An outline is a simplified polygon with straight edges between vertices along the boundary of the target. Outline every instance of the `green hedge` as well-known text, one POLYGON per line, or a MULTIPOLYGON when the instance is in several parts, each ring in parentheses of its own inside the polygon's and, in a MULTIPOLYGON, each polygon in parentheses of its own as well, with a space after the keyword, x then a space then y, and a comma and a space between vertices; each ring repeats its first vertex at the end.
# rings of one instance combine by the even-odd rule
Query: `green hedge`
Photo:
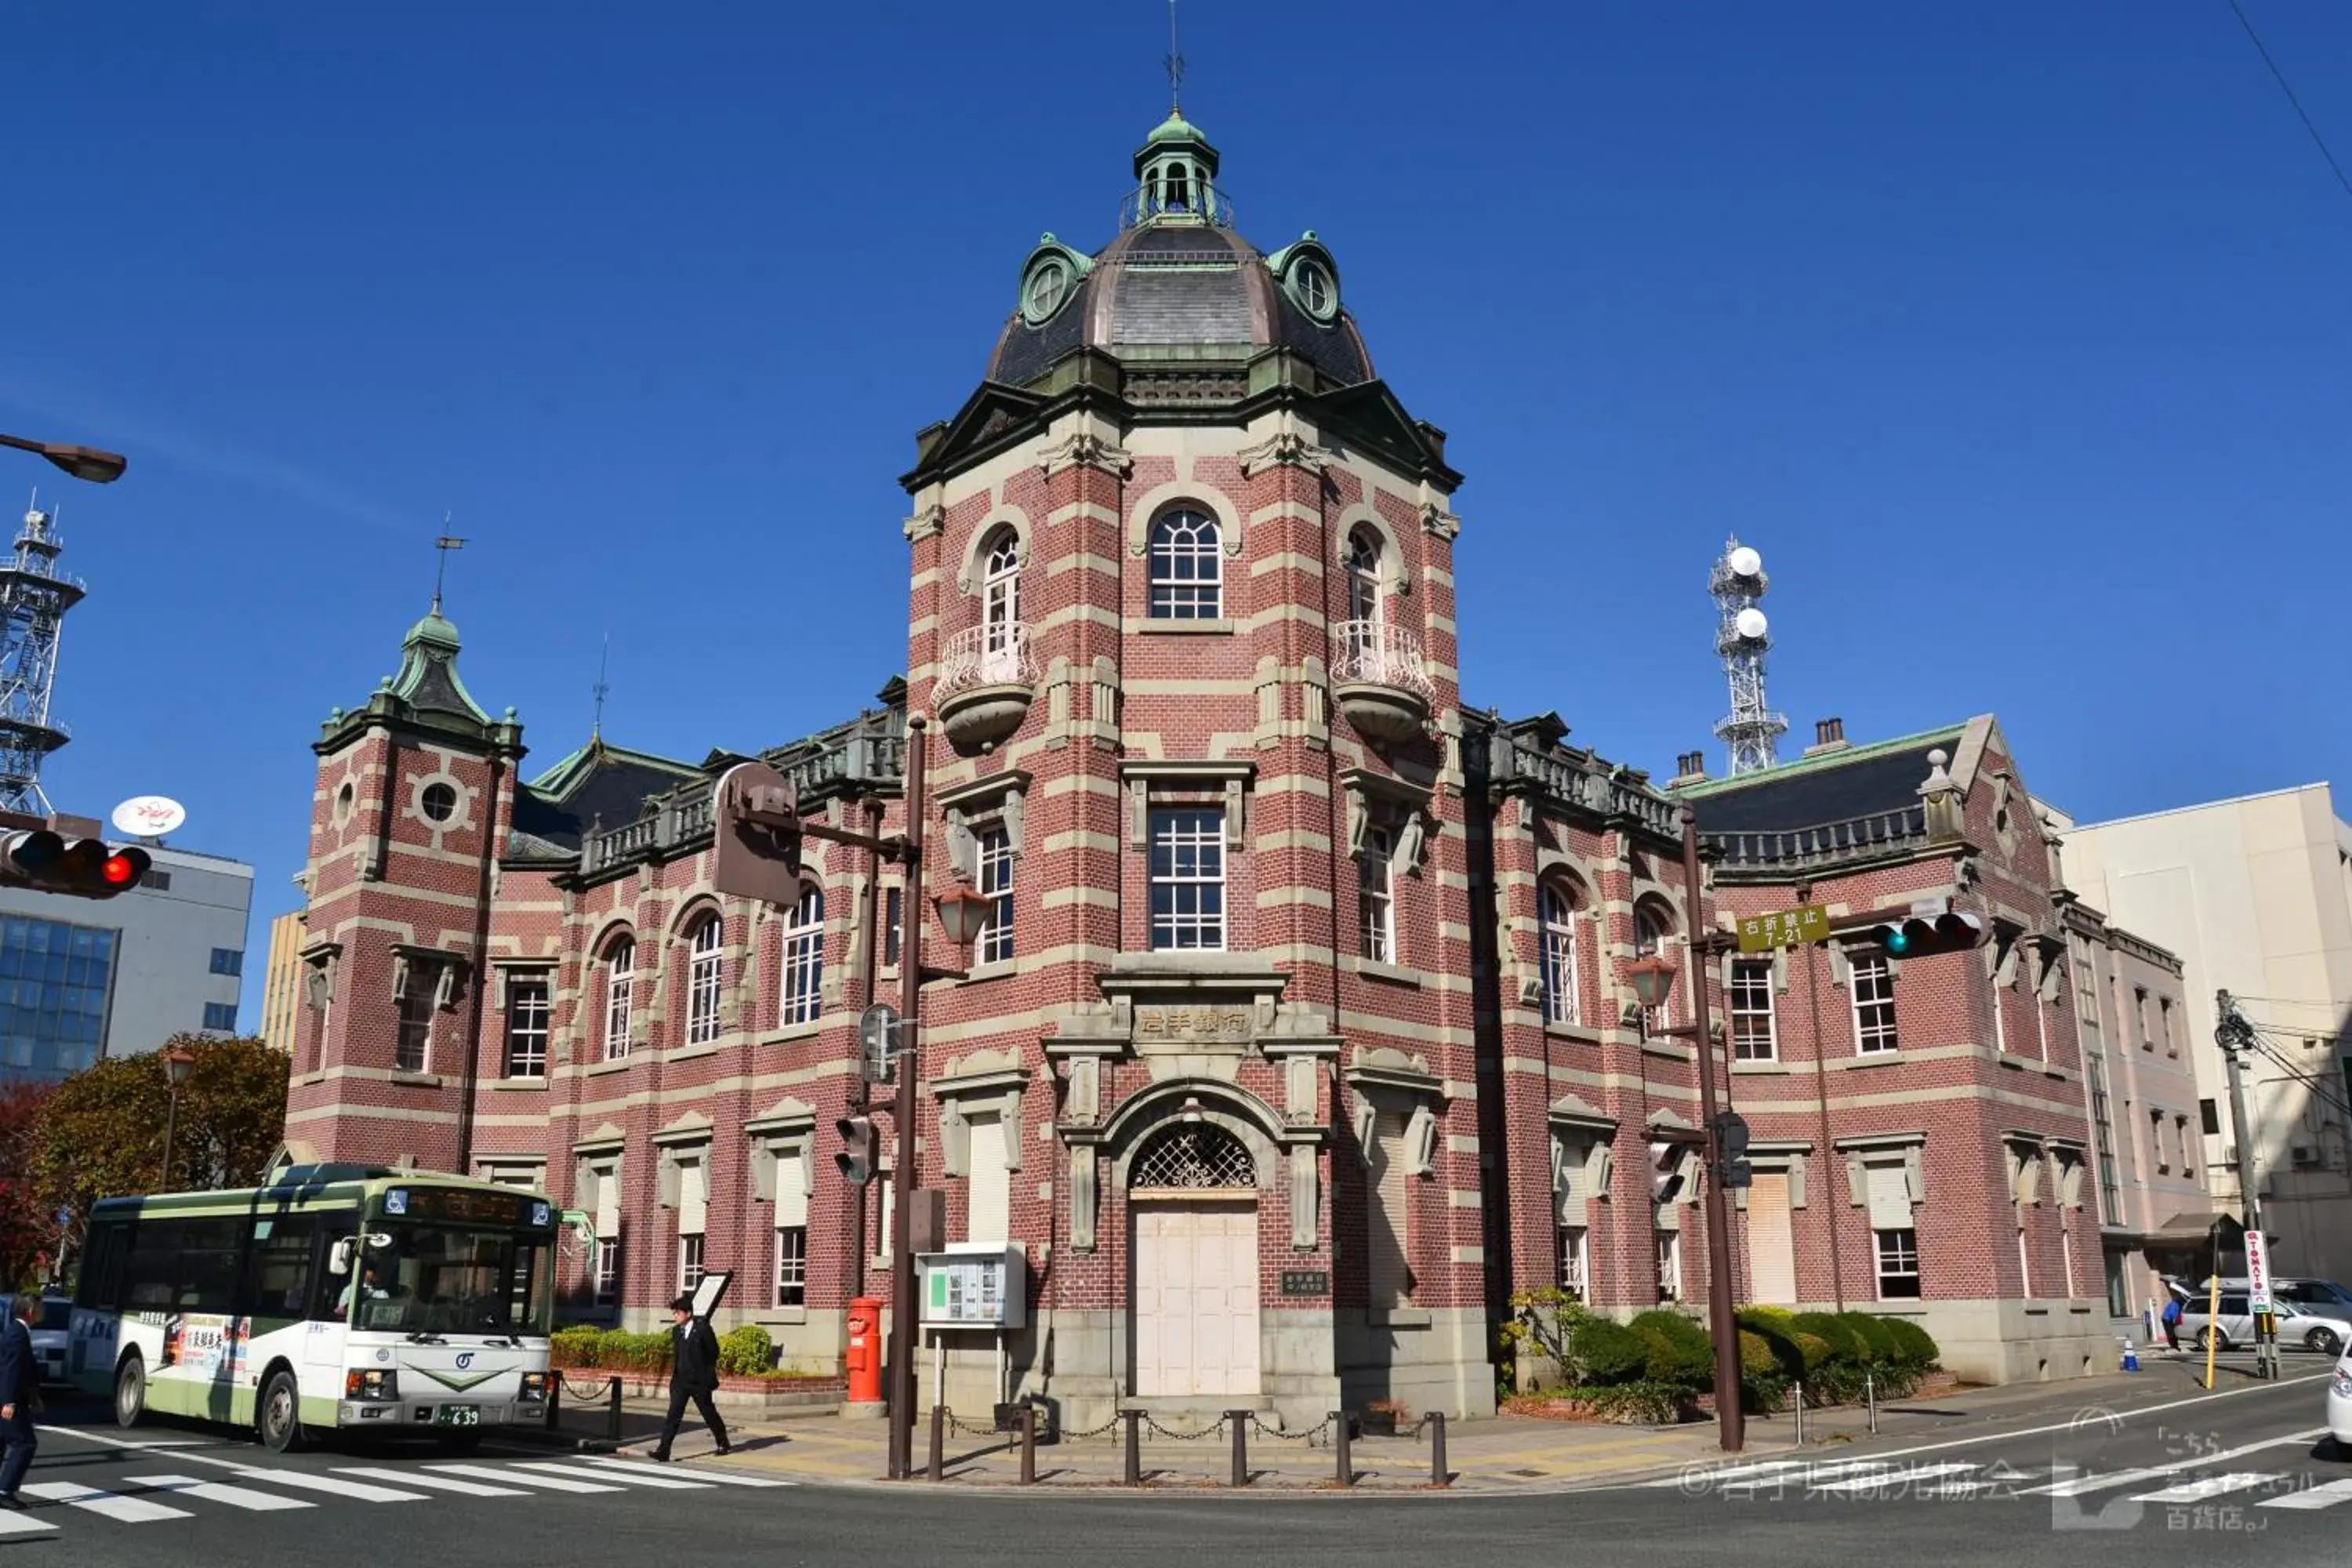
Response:
MULTIPOLYGON (((1932 1337, 1912 1321, 1854 1311, 1839 1314, 1750 1308, 1738 1311, 1742 1404, 1753 1413, 1769 1413, 1785 1408, 1801 1384, 1807 1404, 1819 1405, 1859 1400, 1869 1384, 1882 1398, 1904 1398, 1937 1363, 1938 1352, 1932 1337)), ((1638 1313, 1626 1323, 1572 1313, 1565 1324, 1566 1367, 1575 1396, 1612 1419, 1654 1422, 1671 1419, 1713 1385, 1713 1342, 1704 1325, 1690 1317, 1664 1308, 1638 1313)))
POLYGON ((670 1366, 673 1351, 673 1334, 667 1332, 633 1333, 585 1326, 559 1330, 551 1337, 551 1359, 557 1365, 584 1369, 663 1373, 670 1366))
POLYGON ((719 1339, 719 1371, 723 1374, 741 1376, 767 1376, 774 1371, 775 1349, 772 1338, 765 1329, 756 1324, 743 1324, 732 1330, 719 1339))

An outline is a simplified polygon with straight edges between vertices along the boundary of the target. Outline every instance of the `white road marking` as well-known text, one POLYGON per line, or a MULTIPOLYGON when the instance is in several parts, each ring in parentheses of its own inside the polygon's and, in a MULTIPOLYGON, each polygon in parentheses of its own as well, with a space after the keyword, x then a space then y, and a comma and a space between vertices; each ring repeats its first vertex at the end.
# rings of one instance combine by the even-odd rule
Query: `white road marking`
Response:
POLYGON ((123 1522, 143 1522, 194 1517, 186 1510, 135 1498, 128 1498, 100 1489, 65 1482, 26 1482, 20 1489, 23 1493, 62 1503, 123 1522))
POLYGON ((289 1469, 284 1470, 234 1465, 230 1466, 241 1479, 264 1483, 332 1493, 340 1497, 376 1502, 429 1500, 425 1493, 375 1486, 321 1474, 289 1469))
POLYGON ((1973 1472, 1980 1467, 1972 1463, 1946 1463, 1936 1465, 1911 1467, 1899 1466, 1886 1467, 1878 1472, 1812 1486, 1809 1489, 1820 1492, 1859 1492, 1910 1486, 1942 1477, 1973 1472))
MULTIPOLYGON (((745 1475, 716 1469, 695 1468, 679 1472, 693 1478, 698 1481, 753 1488, 790 1488, 799 1484, 793 1481, 745 1475)), ((580 1462, 597 1469, 630 1473, 666 1475, 671 1473, 657 1470, 652 1466, 634 1461, 600 1458, 588 1458, 580 1462)))
POLYGON ((625 1489, 619 1483, 608 1484, 562 1477, 518 1473, 523 1467, 502 1469, 482 1465, 439 1464, 429 1467, 434 1470, 451 1474, 473 1477, 492 1481, 513 1480, 528 1486, 554 1490, 579 1493, 612 1492, 625 1489))
POLYGON ((37 1431, 123 1450, 154 1450, 185 1448, 204 1445, 207 1439, 194 1437, 144 1439, 129 1439, 102 1435, 84 1428, 37 1424, 37 1431))
POLYGON ((2352 1478, 2325 1483, 2273 1499, 2264 1500, 2257 1506, 2294 1510, 2316 1510, 2329 1508, 2352 1500, 2352 1478))
POLYGON ((310 1500, 281 1496, 223 1483, 202 1481, 192 1477, 176 1475, 127 1475, 120 1478, 124 1483, 156 1489, 163 1489, 251 1511, 269 1511, 308 1509, 317 1506, 310 1500))
POLYGON ((432 1488, 467 1496, 507 1497, 527 1495, 522 1489, 485 1484, 447 1476, 435 1475, 417 1468, 402 1469, 390 1468, 347 1467, 338 1468, 336 1473, 432 1488))
MULTIPOLYGON (((560 1462, 527 1461, 515 1464, 511 1468, 589 1483, 607 1482, 646 1487, 660 1489, 709 1489, 710 1483, 705 1480, 688 1479, 671 1472, 626 1472, 560 1462)), ((531 1477, 515 1477, 528 1483, 531 1477)))
POLYGON ((2137 1502, 2183 1503, 2199 1501, 2210 1497, 2241 1490, 2282 1479, 2268 1472, 2234 1472, 2203 1478, 2155 1491, 2135 1495, 2129 1500, 2137 1502))
POLYGON ((0 1536, 37 1533, 57 1530, 54 1522, 15 1510, 0 1510, 0 1536))
MULTIPOLYGON (((1808 1476, 1826 1477, 1845 1473, 1867 1466, 1884 1462, 1876 1460, 1854 1460, 1818 1462, 1799 1459, 1760 1462, 1707 1473, 1692 1479, 1731 1487, 1776 1484, 1808 1476)), ((1678 1487, 1684 1484, 1680 1478, 1644 1483, 1653 1487, 1678 1487)))
POLYGON ((2115 1472, 2083 1475, 2021 1491, 2020 1496, 2073 1497, 2178 1474, 2188 1469, 2216 1465, 2265 1449, 2309 1442, 2326 1431, 2322 1427, 2263 1440, 2219 1453, 2194 1456, 2163 1465, 2115 1472))

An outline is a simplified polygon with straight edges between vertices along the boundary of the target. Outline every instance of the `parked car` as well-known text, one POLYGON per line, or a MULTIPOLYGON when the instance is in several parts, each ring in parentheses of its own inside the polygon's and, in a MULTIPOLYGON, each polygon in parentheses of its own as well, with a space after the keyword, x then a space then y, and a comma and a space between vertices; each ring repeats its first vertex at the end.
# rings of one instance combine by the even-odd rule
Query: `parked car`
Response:
MULTIPOLYGON (((2275 1280, 2273 1289, 2279 1342, 2284 1346, 2298 1345, 2320 1354, 2337 1355, 2352 1345, 2352 1293, 2332 1281, 2297 1279, 2275 1280)), ((2182 1300, 2181 1334, 2184 1340, 2203 1349, 2210 1334, 2222 1351, 2253 1343, 2256 1336, 2246 1280, 2222 1279, 2217 1315, 2209 1315, 2211 1285, 2193 1286, 2175 1280, 2170 1287, 2182 1300)))
POLYGON ((31 1326, 31 1338, 43 1379, 54 1383, 66 1382, 72 1304, 69 1297, 59 1295, 43 1296, 40 1318, 31 1326))
POLYGON ((2336 1364, 2326 1394, 2326 1422, 2337 1458, 2352 1458, 2352 1353, 2347 1353, 2336 1364))

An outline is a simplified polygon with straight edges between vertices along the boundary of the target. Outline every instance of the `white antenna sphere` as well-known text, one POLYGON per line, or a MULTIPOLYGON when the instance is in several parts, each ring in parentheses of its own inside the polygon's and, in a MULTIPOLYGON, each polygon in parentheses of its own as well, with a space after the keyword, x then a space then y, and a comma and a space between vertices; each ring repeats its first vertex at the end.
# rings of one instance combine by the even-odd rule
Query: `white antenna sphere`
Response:
POLYGON ((1753 578, 1761 574, 1762 565, 1759 552, 1751 547, 1740 546, 1730 552, 1727 558, 1727 564, 1731 572, 1738 576, 1753 578))
POLYGON ((1749 606, 1739 611, 1735 618, 1735 627, 1739 637, 1749 641, 1761 641, 1767 634, 1769 624, 1765 614, 1759 608, 1749 606))

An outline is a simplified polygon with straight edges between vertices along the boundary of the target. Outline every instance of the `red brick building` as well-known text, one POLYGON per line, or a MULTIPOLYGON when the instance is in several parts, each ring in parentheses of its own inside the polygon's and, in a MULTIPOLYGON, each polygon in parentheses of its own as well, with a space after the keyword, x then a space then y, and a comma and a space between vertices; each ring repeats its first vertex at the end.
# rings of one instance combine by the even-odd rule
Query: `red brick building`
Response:
MULTIPOLYGON (((1691 929, 1781 900, 1802 870, 1843 925, 1937 889, 1989 908, 2017 930, 2004 954, 2039 954, 2050 920, 2042 846, 1988 721, 1948 738, 1953 782, 1925 797, 1925 742, 1902 752, 1902 853, 1787 852, 1775 780, 1847 776, 1813 762, 1722 785, 1682 781, 1728 855, 1717 873, 1727 917, 1685 908, 1674 801, 1639 773, 1569 745, 1555 717, 1507 723, 1461 707, 1446 442, 1379 379, 1317 237, 1262 253, 1233 230, 1206 139, 1174 115, 1145 142, 1121 231, 1097 253, 1041 240, 979 386, 953 418, 922 431, 910 474, 908 673, 857 720, 765 753, 837 826, 897 832, 909 712, 926 714, 934 843, 995 909, 961 978, 926 988, 915 1152, 959 1244, 1017 1248, 1026 1266, 1025 1324, 1005 1333, 944 1330, 921 1373, 960 1409, 1035 1393, 1082 1426, 1127 1403, 1192 1413, 1249 1405, 1292 1421, 1383 1395, 1458 1415, 1492 1409, 1494 1330, 1514 1289, 1563 1279, 1612 1310, 1704 1295, 1697 1170, 1656 1136, 1699 1121, 1688 1015, 1691 929), (1685 977, 1662 1016, 1643 1018, 1624 975, 1644 951, 1675 956, 1685 977)), ((642 1325, 704 1268, 736 1271, 726 1317, 769 1325, 789 1363, 837 1367, 847 1300, 881 1287, 891 1180, 854 1189, 834 1169, 835 1119, 869 1105, 855 1022, 897 985, 897 873, 858 851, 810 843, 824 890, 787 910, 715 897, 709 883, 712 782, 734 756, 684 763, 592 743, 528 780, 514 713, 493 721, 457 679, 457 634, 436 611, 409 633, 399 674, 323 730, 311 827, 307 1009, 289 1094, 289 1157, 457 1167, 546 1189, 594 1221, 567 1310, 642 1325)), ((1901 1049, 1859 1056, 1832 1029, 1821 1073, 1799 1019, 1775 1012, 1776 1055, 1735 1066, 1764 1171, 1743 1221, 1749 1295, 1869 1303, 1883 1285, 1865 1211, 1888 1161, 1909 1181, 1922 1311, 1957 1346, 2059 1310, 2083 1127, 2074 1037, 2012 992, 1997 1054, 1975 959, 1906 971, 1895 992, 1901 1049)), ((1824 1014, 1843 1021, 1852 963, 1821 975, 1824 1014)), ((2071 1318, 2027 1339, 2079 1361, 2071 1318)))

